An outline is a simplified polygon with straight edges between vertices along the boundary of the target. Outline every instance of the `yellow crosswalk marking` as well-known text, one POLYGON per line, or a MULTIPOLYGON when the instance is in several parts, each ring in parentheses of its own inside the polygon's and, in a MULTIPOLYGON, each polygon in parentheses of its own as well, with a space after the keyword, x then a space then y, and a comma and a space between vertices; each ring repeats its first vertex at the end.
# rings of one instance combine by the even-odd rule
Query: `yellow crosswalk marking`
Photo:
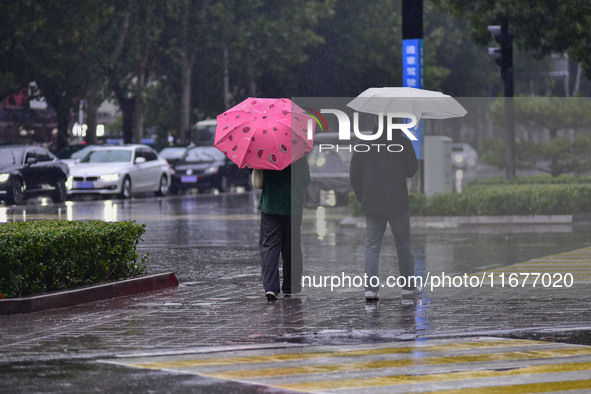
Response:
POLYGON ((139 363, 131 364, 135 367, 157 369, 179 368, 205 366, 246 364, 255 363, 264 363, 301 360, 316 358, 348 357, 410 353, 417 352, 429 352, 494 348, 512 346, 530 346, 536 341, 526 340, 497 340, 491 341, 461 342, 452 344, 432 345, 422 345, 355 350, 332 352, 310 352, 298 353, 265 355, 248 357, 233 357, 206 359, 199 359, 144 363, 139 363))
POLYGON ((553 364, 537 365, 500 371, 496 370, 482 370, 423 375, 401 375, 383 376, 370 378, 346 379, 306 382, 276 385, 276 387, 293 390, 306 391, 313 391, 361 388, 409 384, 438 382, 473 379, 484 378, 498 378, 530 374, 537 374, 561 372, 591 371, 591 362, 580 362, 582 363, 553 364))
POLYGON ((519 394, 544 393, 560 391, 561 392, 573 390, 578 390, 591 389, 591 380, 575 380, 573 381, 549 382, 499 386, 476 388, 471 388, 452 390, 447 390, 423 392, 422 394, 519 394))
POLYGON ((424 365, 456 364, 486 362, 494 362, 516 360, 525 360, 557 358, 585 355, 591 355, 591 348, 572 348, 549 350, 518 352, 493 353, 466 355, 459 355, 444 357, 423 357, 413 354, 413 358, 349 363, 345 364, 312 365, 286 368, 271 368, 254 370, 250 369, 228 371, 216 373, 206 373, 207 376, 226 379, 241 379, 310 374, 344 372, 348 372, 387 368, 397 368, 424 365))

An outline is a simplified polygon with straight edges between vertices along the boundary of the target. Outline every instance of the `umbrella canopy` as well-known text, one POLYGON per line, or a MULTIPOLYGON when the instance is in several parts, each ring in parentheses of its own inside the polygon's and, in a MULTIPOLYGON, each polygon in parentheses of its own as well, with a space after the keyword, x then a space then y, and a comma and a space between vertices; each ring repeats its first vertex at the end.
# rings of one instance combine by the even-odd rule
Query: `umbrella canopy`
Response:
POLYGON ((348 104, 349 107, 359 112, 374 114, 401 113, 412 113, 419 119, 443 119, 464 116, 467 112, 453 97, 444 94, 440 92, 406 87, 383 87, 381 88, 370 88, 366 90, 348 104))
POLYGON ((250 168, 282 170, 300 158, 307 152, 312 150, 315 124, 312 119, 304 110, 288 99, 249 98, 234 107, 217 116, 217 124, 214 145, 241 168, 250 168))

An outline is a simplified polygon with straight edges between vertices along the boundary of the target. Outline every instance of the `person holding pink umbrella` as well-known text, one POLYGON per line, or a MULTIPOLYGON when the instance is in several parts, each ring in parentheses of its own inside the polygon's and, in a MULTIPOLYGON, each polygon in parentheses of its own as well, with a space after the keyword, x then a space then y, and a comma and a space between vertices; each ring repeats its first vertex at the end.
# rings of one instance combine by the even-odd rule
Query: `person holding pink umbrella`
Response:
POLYGON ((261 212, 261 221, 259 245, 262 265, 262 279, 266 298, 270 301, 277 300, 281 290, 285 296, 301 291, 302 258, 300 230, 301 225, 305 191, 310 181, 309 169, 305 154, 313 149, 314 124, 311 117, 301 108, 288 99, 249 98, 217 116, 217 125, 214 145, 241 168, 263 170, 263 186, 258 207, 261 212), (280 258, 283 263, 283 282, 280 281, 279 264, 280 258))
POLYGON ((301 239, 300 231, 303 211, 305 190, 310 182, 310 177, 308 163, 306 157, 302 157, 294 163, 281 171, 275 170, 263 170, 264 187, 261 193, 258 209, 261 213, 261 221, 259 246, 262 263, 262 279, 266 298, 270 301, 276 300, 281 290, 286 297, 301 291, 302 262, 301 239), (283 262, 283 281, 280 287, 279 262, 280 254, 283 262))

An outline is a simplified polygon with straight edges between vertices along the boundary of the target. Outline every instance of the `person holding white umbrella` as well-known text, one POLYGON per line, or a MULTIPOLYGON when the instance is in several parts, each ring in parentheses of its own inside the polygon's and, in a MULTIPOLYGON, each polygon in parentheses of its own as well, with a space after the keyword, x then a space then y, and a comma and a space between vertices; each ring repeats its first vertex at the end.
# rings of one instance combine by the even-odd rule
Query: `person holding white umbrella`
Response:
POLYGON ((404 87, 385 87, 381 88, 369 88, 347 105, 354 110, 377 115, 375 133, 382 132, 381 136, 375 141, 375 146, 397 144, 403 148, 395 151, 384 149, 365 152, 355 152, 352 158, 350 170, 350 178, 352 186, 366 219, 365 272, 369 280, 365 292, 366 301, 378 299, 379 282, 371 280, 372 276, 378 278, 379 270, 379 256, 386 227, 389 223, 395 242, 400 276, 406 279, 396 282, 402 284, 402 298, 413 298, 422 294, 423 289, 415 280, 414 258, 411 247, 409 208, 408 193, 406 179, 414 176, 418 169, 418 163, 412 143, 401 131, 392 133, 392 140, 387 139, 388 133, 378 124, 385 125, 386 121, 378 122, 384 114, 391 119, 393 113, 399 115, 410 114, 417 118, 440 119, 464 116, 467 112, 455 99, 440 92, 404 87))
POLYGON ((355 194, 360 203, 366 222, 365 273, 369 279, 368 285, 365 289, 365 298, 369 301, 378 299, 379 283, 370 279, 379 275, 379 259, 383 237, 389 223, 396 246, 400 276, 405 278, 405 286, 401 289, 403 298, 415 297, 421 294, 423 290, 411 279, 414 275, 414 258, 411 247, 411 241, 408 194, 406 180, 415 175, 418 169, 418 163, 411 141, 402 135, 402 131, 394 134, 391 141, 386 140, 387 135, 384 131, 381 137, 376 140, 374 144, 398 144, 404 148, 400 151, 392 152, 385 149, 376 149, 366 152, 354 152, 350 168, 350 180, 355 194))

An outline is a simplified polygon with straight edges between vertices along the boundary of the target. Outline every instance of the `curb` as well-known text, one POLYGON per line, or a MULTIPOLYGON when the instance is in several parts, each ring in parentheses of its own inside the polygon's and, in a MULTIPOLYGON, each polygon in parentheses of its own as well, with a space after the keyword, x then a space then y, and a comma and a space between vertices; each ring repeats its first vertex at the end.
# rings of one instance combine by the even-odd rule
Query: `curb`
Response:
POLYGON ((65 307, 100 300, 130 295, 178 286, 178 280, 173 272, 168 273, 157 274, 111 282, 92 286, 28 297, 4 299, 0 300, 0 315, 35 312, 55 308, 65 307))

